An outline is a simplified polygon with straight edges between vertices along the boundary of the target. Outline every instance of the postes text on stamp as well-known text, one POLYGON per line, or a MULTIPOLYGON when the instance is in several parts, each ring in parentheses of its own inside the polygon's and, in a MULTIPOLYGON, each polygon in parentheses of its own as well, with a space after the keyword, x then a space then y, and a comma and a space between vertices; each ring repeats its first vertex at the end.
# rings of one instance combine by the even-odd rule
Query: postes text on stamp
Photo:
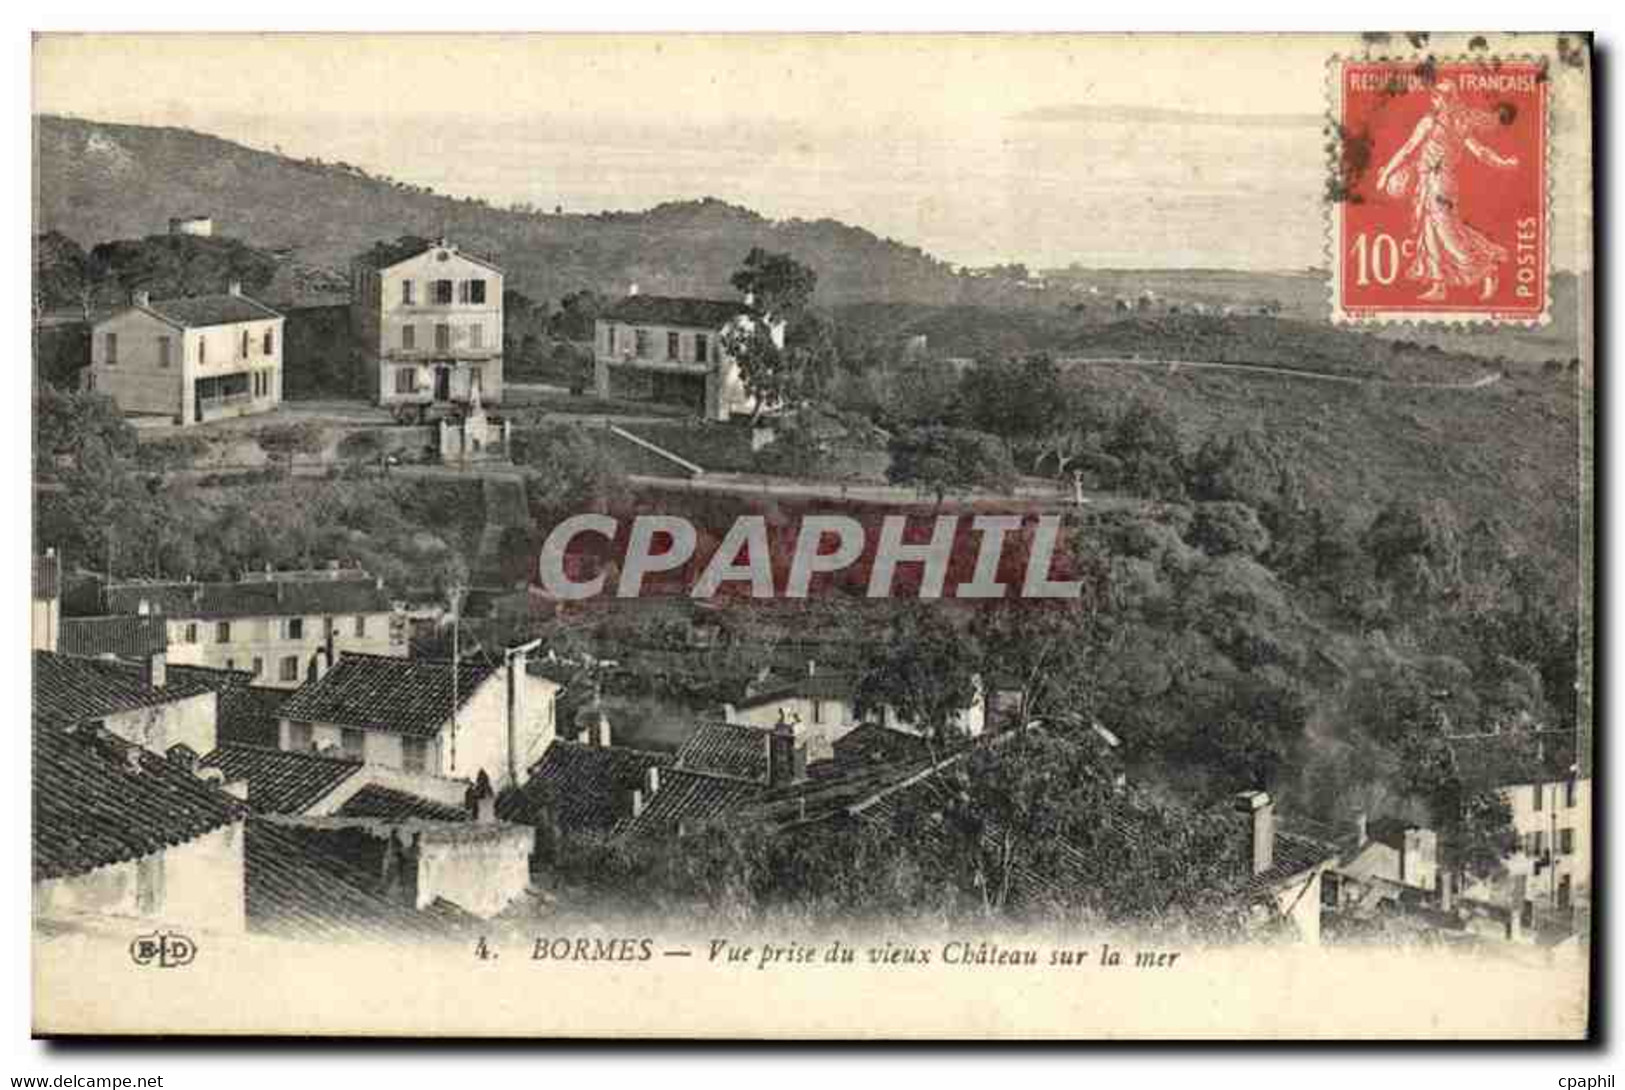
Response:
POLYGON ((1332 192, 1332 317, 1338 321, 1478 321, 1537 324, 1546 320, 1549 298, 1547 153, 1548 82, 1544 64, 1534 59, 1449 61, 1425 60, 1338 60, 1332 70, 1333 115, 1339 137, 1332 192))

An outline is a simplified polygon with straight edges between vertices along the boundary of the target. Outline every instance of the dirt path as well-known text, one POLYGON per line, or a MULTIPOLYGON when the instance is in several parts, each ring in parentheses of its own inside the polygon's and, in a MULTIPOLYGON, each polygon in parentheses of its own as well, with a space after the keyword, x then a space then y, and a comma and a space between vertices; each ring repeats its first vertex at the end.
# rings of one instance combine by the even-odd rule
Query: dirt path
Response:
POLYGON ((1056 361, 1061 366, 1138 366, 1176 371, 1184 369, 1206 369, 1266 375, 1272 377, 1309 380, 1359 386, 1371 386, 1407 390, 1444 390, 1467 391, 1482 389, 1500 382, 1503 376, 1500 372, 1487 373, 1472 381, 1451 383, 1423 382, 1410 383, 1257 364, 1226 363, 1222 362, 1134 358, 1106 358, 1062 357, 1056 361))

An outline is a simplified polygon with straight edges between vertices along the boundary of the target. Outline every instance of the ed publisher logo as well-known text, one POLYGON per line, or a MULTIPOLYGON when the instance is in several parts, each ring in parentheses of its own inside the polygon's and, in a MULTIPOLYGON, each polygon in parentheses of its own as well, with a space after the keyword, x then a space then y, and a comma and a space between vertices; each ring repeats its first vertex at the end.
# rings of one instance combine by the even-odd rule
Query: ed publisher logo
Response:
POLYGON ((170 968, 188 965, 195 959, 197 952, 196 943, 188 937, 172 932, 157 932, 137 937, 132 942, 129 949, 132 959, 138 966, 170 968))

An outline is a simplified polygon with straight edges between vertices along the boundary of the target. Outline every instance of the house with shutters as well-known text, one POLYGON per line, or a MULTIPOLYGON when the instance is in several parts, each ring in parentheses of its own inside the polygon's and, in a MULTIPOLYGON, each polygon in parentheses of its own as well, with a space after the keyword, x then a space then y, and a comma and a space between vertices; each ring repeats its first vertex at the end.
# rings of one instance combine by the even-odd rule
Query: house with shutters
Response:
POLYGON ((494 263, 443 240, 404 240, 399 244, 380 244, 351 261, 351 333, 357 349, 360 387, 379 405, 413 412, 437 406, 465 406, 472 402, 499 404, 503 394, 504 274, 494 263))
POLYGON ((317 650, 333 655, 346 651, 405 657, 408 647, 404 618, 397 618, 393 603, 379 580, 357 570, 334 570, 290 579, 262 573, 232 582, 145 581, 104 585, 99 608, 111 615, 156 616, 164 620, 170 662, 246 671, 256 685, 293 690, 308 678, 317 650))
POLYGON ((383 786, 419 786, 424 797, 445 802, 459 801, 464 786, 483 771, 498 788, 522 783, 554 737, 557 684, 528 670, 525 649, 506 652, 501 661, 467 660, 457 663, 343 652, 332 667, 312 678, 280 707, 278 748, 287 751, 325 753, 403 773, 401 780, 383 786), (430 780, 458 781, 441 795, 430 780))
POLYGON ((90 365, 81 373, 84 389, 110 395, 125 414, 158 416, 186 426, 272 410, 282 401, 284 316, 278 311, 243 294, 235 281, 223 294, 153 301, 146 292, 135 292, 131 303, 93 324, 90 365))
MULTIPOLYGON (((687 406, 707 420, 727 421, 731 414, 749 412, 754 404, 744 387, 738 363, 726 349, 724 334, 762 318, 750 298, 735 301, 640 294, 635 284, 629 295, 601 314, 595 321, 595 388, 598 396, 654 401, 687 406)), ((766 329, 776 345, 784 347, 785 323, 765 318, 766 329)))
POLYGON ((1578 906, 1589 905, 1592 862, 1591 782, 1590 772, 1573 731, 1530 730, 1451 736, 1450 745, 1461 780, 1469 789, 1498 791, 1509 807, 1514 838, 1511 851, 1503 861, 1506 873, 1496 890, 1467 888, 1464 893, 1504 900, 1506 888, 1520 884, 1527 906, 1522 909, 1527 923, 1534 924, 1537 917, 1562 917, 1578 906))

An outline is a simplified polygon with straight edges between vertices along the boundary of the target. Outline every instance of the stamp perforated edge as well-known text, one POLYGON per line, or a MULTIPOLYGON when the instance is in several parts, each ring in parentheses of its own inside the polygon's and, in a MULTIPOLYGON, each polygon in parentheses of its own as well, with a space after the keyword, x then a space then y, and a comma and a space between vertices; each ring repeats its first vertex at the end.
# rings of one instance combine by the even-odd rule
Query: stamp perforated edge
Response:
POLYGON ((1553 256, 1555 252, 1552 173, 1552 143, 1557 85, 1550 76, 1551 58, 1545 54, 1507 53, 1440 55, 1418 52, 1405 55, 1377 54, 1364 55, 1334 54, 1328 56, 1325 75, 1327 100, 1326 147, 1325 234, 1323 252, 1328 266, 1328 311, 1333 324, 1356 326, 1440 325, 1493 328, 1509 326, 1537 328, 1551 323, 1553 256), (1542 96, 1541 144, 1543 241, 1544 245, 1542 310, 1537 314, 1519 313, 1505 315, 1479 310, 1471 311, 1363 310, 1351 313, 1341 306, 1341 243, 1345 202, 1332 188, 1341 184, 1343 139, 1342 126, 1343 67, 1350 63, 1389 63, 1415 66, 1427 63, 1489 65, 1509 62, 1532 64, 1542 71, 1545 92, 1542 96))

